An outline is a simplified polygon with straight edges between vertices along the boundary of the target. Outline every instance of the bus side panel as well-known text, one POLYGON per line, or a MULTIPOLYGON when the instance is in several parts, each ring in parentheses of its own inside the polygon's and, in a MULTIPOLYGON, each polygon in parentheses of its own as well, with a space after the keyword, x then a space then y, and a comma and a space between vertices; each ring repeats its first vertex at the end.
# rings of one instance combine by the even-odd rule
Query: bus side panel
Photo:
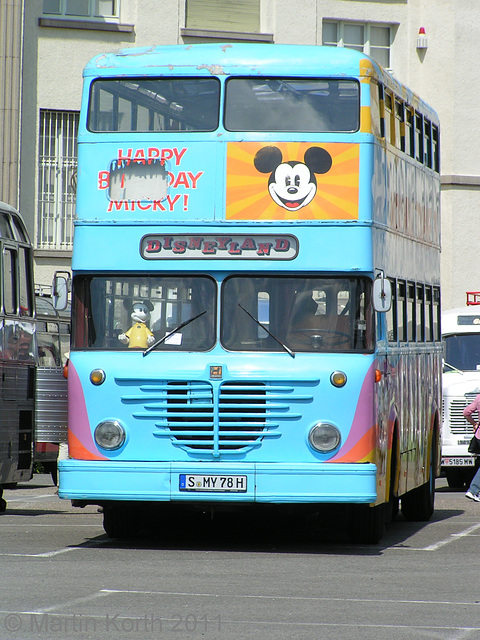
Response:
POLYGON ((367 372, 359 396, 353 420, 349 431, 348 438, 339 451, 329 462, 341 462, 346 463, 351 462, 360 463, 369 462, 376 463, 378 445, 377 440, 377 426, 374 419, 374 384, 375 366, 373 363, 367 372))
POLYGON ((68 366, 68 448, 70 458, 85 460, 104 460, 107 458, 101 454, 94 443, 91 432, 82 384, 71 360, 68 366))
POLYGON ((38 367, 37 372, 36 399, 36 443, 55 443, 66 442, 67 438, 67 413, 68 409, 67 396, 67 381, 63 375, 63 367, 38 367))
MULTIPOLYGON (((383 490, 378 486, 379 495, 383 493, 387 501, 387 489, 392 485, 394 494, 399 496, 427 482, 429 477, 433 440, 435 436, 437 449, 439 445, 439 426, 440 398, 439 385, 440 347, 436 347, 437 353, 429 353, 421 350, 411 353, 401 353, 401 349, 395 349, 389 355, 386 367, 379 369, 384 372, 377 390, 377 410, 380 439, 388 442, 388 449, 381 448, 387 456, 382 462, 378 461, 380 481, 384 476, 383 490)), ((438 476, 439 451, 436 451, 436 467, 433 472, 438 476)))

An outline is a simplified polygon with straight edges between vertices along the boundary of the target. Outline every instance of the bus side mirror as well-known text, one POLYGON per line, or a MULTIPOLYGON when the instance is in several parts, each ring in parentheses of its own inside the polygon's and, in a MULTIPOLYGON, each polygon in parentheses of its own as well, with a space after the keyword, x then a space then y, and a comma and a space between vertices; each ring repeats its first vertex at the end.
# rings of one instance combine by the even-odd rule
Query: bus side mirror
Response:
POLYGON ((380 312, 386 312, 390 310, 392 301, 392 293, 390 281, 381 274, 373 281, 373 303, 375 311, 380 312))
POLYGON ((53 299, 54 307, 57 311, 61 311, 65 310, 68 304, 68 296, 70 281, 70 274, 67 272, 55 272, 52 288, 53 290, 53 299))

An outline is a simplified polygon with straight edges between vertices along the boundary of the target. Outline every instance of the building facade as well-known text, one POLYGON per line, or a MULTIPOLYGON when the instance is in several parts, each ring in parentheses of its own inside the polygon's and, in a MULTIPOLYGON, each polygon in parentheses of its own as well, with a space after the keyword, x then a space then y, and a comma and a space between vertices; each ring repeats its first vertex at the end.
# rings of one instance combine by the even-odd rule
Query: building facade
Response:
POLYGON ((11 82, 1 82, 5 89, 0 106, 0 126, 2 130, 0 199, 20 207, 35 244, 35 277, 38 284, 50 284, 55 270, 69 270, 75 205, 76 137, 84 64, 94 55, 126 47, 199 42, 253 41, 271 43, 346 46, 361 50, 375 58, 398 79, 426 99, 438 111, 442 125, 441 152, 442 193, 442 269, 443 307, 448 308, 465 304, 465 292, 480 290, 480 274, 474 249, 468 250, 480 210, 480 159, 477 153, 477 135, 480 139, 476 77, 479 72, 475 53, 480 47, 480 3, 474 0, 300 0, 295 3, 283 0, 67 0, 2 0, 0 7, 0 42, 6 42, 2 34, 15 32, 0 49, 2 81, 11 73, 11 82))
POLYGON ((5 201, 18 208, 20 167, 20 132, 22 60, 23 34, 23 13, 22 0, 6 0, 0 3, 0 87, 5 88, 0 94, 0 200, 5 201))

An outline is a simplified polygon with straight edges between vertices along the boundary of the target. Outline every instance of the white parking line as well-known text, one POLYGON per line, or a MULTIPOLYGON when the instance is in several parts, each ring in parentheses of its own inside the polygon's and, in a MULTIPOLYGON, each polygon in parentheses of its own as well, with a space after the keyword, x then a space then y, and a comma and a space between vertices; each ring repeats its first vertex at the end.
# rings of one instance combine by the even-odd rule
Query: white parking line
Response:
POLYGON ((27 503, 36 500, 54 497, 58 494, 54 493, 50 493, 52 494, 46 494, 33 496, 27 496, 20 498, 5 498, 7 502, 7 507, 9 503, 17 503, 22 502, 27 503))
POLYGON ((480 528, 480 523, 468 528, 458 533, 452 533, 449 537, 432 544, 425 547, 421 547, 417 548, 413 547, 397 546, 388 547, 388 549, 396 550, 409 551, 436 551, 440 548, 455 541, 460 538, 469 536, 480 528))
POLYGON ((109 544, 109 540, 101 541, 94 540, 92 541, 88 541, 78 546, 70 547, 58 550, 35 554, 21 553, 0 553, 0 557, 22 557, 45 558, 49 558, 74 551, 82 550, 88 548, 97 548, 97 547, 109 544))
POLYGON ((112 594, 142 595, 171 596, 192 597, 227 598, 232 598, 236 600, 246 599, 260 600, 264 599, 269 600, 293 600, 324 602, 367 603, 398 604, 409 604, 432 605, 450 606, 459 607, 459 606, 472 607, 478 609, 479 604, 473 601, 467 602, 438 601, 434 600, 411 600, 371 598, 354 598, 319 596, 304 596, 256 594, 237 594, 186 592, 171 592, 148 590, 106 589, 101 589, 98 593, 107 595, 112 594))
MULTIPOLYGON (((86 630, 91 628, 92 624, 95 630, 100 623, 115 626, 125 619, 131 622, 137 620, 141 622, 145 618, 121 615, 99 614, 71 613, 76 606, 117 594, 134 596, 141 595, 167 597, 181 597, 184 605, 186 598, 196 598, 203 597, 217 600, 232 599, 236 602, 240 600, 269 600, 329 602, 339 602, 346 605, 359 603, 395 605, 404 604, 411 605, 452 607, 456 610, 460 607, 478 609, 478 603, 473 602, 383 599, 375 598, 358 598, 330 597, 254 594, 239 594, 155 591, 150 590, 102 589, 80 597, 74 598, 35 610, 23 611, 0 610, 0 615, 12 616, 16 618, 20 616, 39 616, 41 621, 34 624, 40 628, 55 623, 49 622, 50 617, 56 620, 56 627, 61 628, 74 624, 86 630), (61 610, 68 610, 68 614, 61 610)), ((315 628, 325 628, 394 629, 416 630, 426 632, 455 632, 454 636, 448 636, 457 640, 468 637, 480 630, 479 626, 464 626, 425 624, 412 623, 408 624, 392 624, 348 622, 335 622, 291 620, 286 621, 272 620, 230 619, 222 616, 221 623, 223 628, 233 625, 248 625, 252 627, 276 627, 286 629, 294 627, 315 628)), ((160 621, 178 623, 178 616, 167 616, 160 621)), ((148 616, 144 621, 149 622, 148 616)))
POLYGON ((0 553, 0 557, 21 557, 44 558, 49 558, 75 550, 75 548, 67 548, 65 549, 48 552, 36 554, 16 553, 0 553))
MULTIPOLYGON (((123 620, 127 621, 129 629, 136 625, 139 629, 143 625, 151 631, 155 622, 165 623, 172 622, 178 634, 179 614, 172 618, 167 616, 160 619, 141 616, 129 616, 93 614, 86 615, 82 614, 63 614, 44 611, 18 611, 0 610, 0 615, 12 616, 16 618, 23 616, 39 617, 41 619, 36 623, 30 622, 31 628, 39 630, 51 627, 54 632, 68 628, 76 632, 96 630, 100 628, 112 630, 121 630, 123 620)), ((227 626, 239 626, 283 628, 287 634, 287 628, 315 628, 319 629, 330 628, 358 629, 411 630, 426 632, 456 632, 455 636, 449 635, 449 640, 459 640, 473 637, 471 632, 478 632, 480 627, 409 624, 392 624, 348 622, 307 622, 300 620, 279 621, 275 620, 258 620, 221 618, 217 616, 212 620, 203 619, 204 624, 218 624, 224 631, 227 626)), ((21 626, 21 619, 17 622, 21 626)))

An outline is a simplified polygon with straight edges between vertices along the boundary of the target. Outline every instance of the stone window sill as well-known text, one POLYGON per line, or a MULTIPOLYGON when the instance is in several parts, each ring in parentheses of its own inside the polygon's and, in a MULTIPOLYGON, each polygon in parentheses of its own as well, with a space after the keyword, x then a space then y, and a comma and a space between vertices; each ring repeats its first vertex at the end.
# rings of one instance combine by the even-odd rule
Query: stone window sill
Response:
POLYGON ((62 18, 43 18, 39 18, 39 26, 44 27, 68 29, 77 29, 103 31, 123 33, 134 33, 134 25, 116 23, 110 22, 81 20, 62 18))

